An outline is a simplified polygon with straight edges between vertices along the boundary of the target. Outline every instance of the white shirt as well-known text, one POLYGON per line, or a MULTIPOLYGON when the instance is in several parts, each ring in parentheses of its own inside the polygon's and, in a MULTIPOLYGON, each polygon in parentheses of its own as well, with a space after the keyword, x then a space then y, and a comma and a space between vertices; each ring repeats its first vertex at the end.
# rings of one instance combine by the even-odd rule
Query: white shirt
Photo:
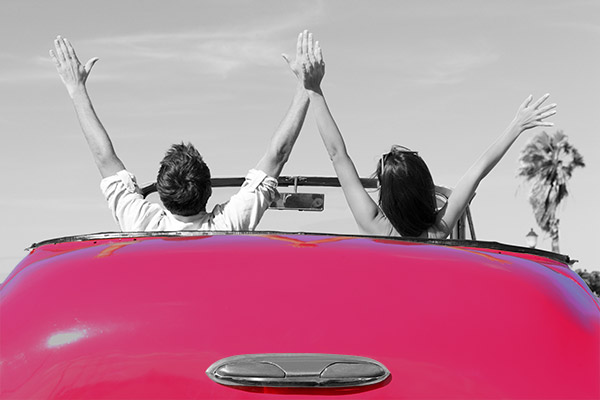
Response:
POLYGON ((144 199, 138 186, 134 175, 125 170, 119 171, 115 175, 102 179, 100 186, 115 220, 122 231, 167 231, 190 230, 225 231, 254 230, 265 211, 278 196, 277 187, 277 180, 268 176, 262 171, 253 169, 248 172, 245 180, 238 193, 232 196, 228 202, 216 205, 211 212, 204 212, 191 216, 175 216, 160 205, 144 199))

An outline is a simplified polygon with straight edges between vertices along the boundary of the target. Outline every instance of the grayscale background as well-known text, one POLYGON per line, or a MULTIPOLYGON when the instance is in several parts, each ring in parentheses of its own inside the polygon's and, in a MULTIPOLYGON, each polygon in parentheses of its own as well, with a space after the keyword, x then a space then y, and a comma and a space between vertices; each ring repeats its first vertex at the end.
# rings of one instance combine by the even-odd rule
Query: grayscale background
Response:
MULTIPOLYGON (((124 165, 143 182, 154 181, 159 162, 171 142, 192 141, 204 156, 215 177, 242 176, 258 161, 291 100, 296 82, 280 54, 294 54, 297 33, 309 28, 322 45, 327 68, 323 89, 361 176, 371 176, 380 155, 396 142, 418 151, 430 167, 436 183, 453 186, 476 158, 502 133, 527 95, 552 94, 549 101, 558 103, 558 114, 550 119, 569 136, 571 142, 583 154, 587 167, 575 171, 566 205, 561 209, 560 251, 581 261, 574 267, 600 271, 595 233, 598 223, 600 130, 597 116, 600 111, 600 1, 484 1, 480 0, 436 1, 313 0, 303 1, 25 1, 1 1, 0 6, 2 47, 0 51, 0 156, 2 227, 0 235, 0 282, 14 268, 31 243, 59 236, 117 230, 99 190, 100 177, 90 155, 67 94, 48 55, 56 34, 70 38, 82 62, 96 56, 100 58, 89 78, 87 89, 124 165)), ((538 129, 524 133, 479 188, 472 207, 478 239, 525 245, 525 235, 533 226, 540 235, 539 248, 550 249, 550 241, 536 226, 527 198, 527 187, 516 176, 519 151, 538 129)), ((269 211, 258 229, 305 231, 358 232, 340 191, 327 191, 324 214, 269 211)), ((304 129, 282 175, 335 175, 309 110, 304 129)), ((209 205, 226 200, 232 191, 216 191, 209 205)))

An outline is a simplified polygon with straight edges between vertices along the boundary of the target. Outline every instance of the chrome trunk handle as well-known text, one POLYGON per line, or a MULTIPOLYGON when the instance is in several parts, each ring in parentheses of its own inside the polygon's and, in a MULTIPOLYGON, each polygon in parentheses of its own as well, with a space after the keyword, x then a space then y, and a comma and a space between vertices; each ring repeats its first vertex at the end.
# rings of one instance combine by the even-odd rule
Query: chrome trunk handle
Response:
POLYGON ((389 370, 381 363, 369 358, 356 356, 313 353, 274 353, 270 354, 254 354, 240 355, 224 358, 211 365, 206 372, 210 379, 218 383, 229 386, 291 387, 314 387, 323 388, 352 387, 370 385, 379 383, 387 379, 390 374, 389 370))

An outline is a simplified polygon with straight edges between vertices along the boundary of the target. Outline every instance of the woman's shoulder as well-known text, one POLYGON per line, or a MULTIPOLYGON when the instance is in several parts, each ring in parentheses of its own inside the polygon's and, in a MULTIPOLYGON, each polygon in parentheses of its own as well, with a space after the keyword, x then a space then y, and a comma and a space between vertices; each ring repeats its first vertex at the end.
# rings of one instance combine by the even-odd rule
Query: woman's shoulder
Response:
POLYGON ((435 224, 426 231, 428 240, 429 239, 446 239, 449 235, 449 231, 446 224, 445 224, 443 220, 441 220, 435 224))
MULTIPOLYGON (((401 237, 402 235, 397 231, 384 213, 379 209, 380 212, 373 218, 372 223, 369 227, 363 227, 359 226, 361 233, 372 235, 396 237, 401 237)), ((429 239, 444 239, 448 237, 449 231, 443 220, 440 220, 424 232, 418 237, 429 239)))
POLYGON ((368 226, 361 226, 359 223, 359 229, 361 233, 369 235, 386 236, 400 236, 391 223, 380 208, 378 206, 378 211, 377 213, 370 222, 368 226))

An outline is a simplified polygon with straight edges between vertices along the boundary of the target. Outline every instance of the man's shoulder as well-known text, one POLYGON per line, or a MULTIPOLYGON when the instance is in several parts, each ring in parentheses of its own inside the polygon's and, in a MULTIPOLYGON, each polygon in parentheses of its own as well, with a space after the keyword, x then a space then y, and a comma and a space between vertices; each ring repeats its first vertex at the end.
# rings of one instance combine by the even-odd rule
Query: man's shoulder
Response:
POLYGON ((104 192, 110 187, 116 184, 117 186, 124 185, 120 188, 132 193, 136 193, 141 195, 141 191, 137 183, 137 179, 134 174, 124 169, 119 171, 112 175, 103 178, 100 183, 100 186, 103 192, 104 192))
POLYGON ((277 179, 268 175, 263 171, 259 169, 250 169, 247 174, 244 182, 242 188, 253 191, 262 186, 268 189, 276 189, 277 185, 277 179))

